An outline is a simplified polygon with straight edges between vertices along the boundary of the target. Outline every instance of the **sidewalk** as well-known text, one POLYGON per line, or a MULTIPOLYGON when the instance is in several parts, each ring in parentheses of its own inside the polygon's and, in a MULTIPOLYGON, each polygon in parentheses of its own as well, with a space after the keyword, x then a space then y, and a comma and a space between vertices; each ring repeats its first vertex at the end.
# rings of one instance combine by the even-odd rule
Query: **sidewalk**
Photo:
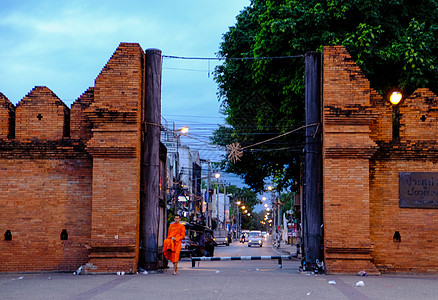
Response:
POLYGON ((279 248, 277 248, 273 241, 273 239, 274 238, 270 237, 269 238, 266 242, 266 244, 268 244, 272 246, 272 248, 285 254, 286 255, 291 255, 293 259, 294 258, 301 259, 301 255, 298 255, 297 248, 297 246, 295 245, 287 244, 282 241, 279 248))
MULTIPOLYGON (((286 244, 282 242, 279 248, 275 248, 278 250, 279 250, 287 255, 291 255, 292 257, 293 258, 301 258, 301 255, 298 257, 297 253, 297 249, 296 245, 294 245, 286 244)), ((275 245, 272 246, 275 247, 275 245)))

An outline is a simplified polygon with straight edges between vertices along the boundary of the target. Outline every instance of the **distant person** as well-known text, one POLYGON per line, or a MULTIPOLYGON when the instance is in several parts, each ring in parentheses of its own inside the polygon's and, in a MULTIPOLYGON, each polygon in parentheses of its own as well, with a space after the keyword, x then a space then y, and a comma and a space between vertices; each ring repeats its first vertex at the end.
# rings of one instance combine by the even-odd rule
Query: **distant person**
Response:
POLYGON ((178 264, 181 248, 181 242, 185 235, 185 226, 180 223, 181 219, 180 215, 175 215, 174 222, 169 225, 168 234, 167 238, 164 240, 163 247, 164 254, 166 258, 174 264, 174 270, 173 274, 177 276, 178 268, 178 264))

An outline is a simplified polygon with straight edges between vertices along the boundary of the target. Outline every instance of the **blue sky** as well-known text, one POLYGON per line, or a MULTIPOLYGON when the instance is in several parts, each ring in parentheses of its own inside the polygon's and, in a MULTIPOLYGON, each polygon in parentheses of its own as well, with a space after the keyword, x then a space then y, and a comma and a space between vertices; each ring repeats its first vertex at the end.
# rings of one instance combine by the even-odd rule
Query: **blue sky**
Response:
MULTIPOLYGON (((90 86, 94 86, 94 80, 117 47, 120 42, 138 42, 144 50, 148 48, 159 48, 164 55, 191 57, 215 57, 224 33, 236 23, 236 17, 242 9, 250 4, 250 0, 230 0, 212 1, 190 0, 182 1, 170 0, 154 1, 126 0, 122 1, 104 0, 72 0, 68 1, 50 0, 0 0, 0 91, 16 105, 34 86, 40 85, 47 86, 62 100, 69 106, 90 86)), ((215 160, 220 153, 207 145, 209 132, 223 122, 217 97, 217 86, 210 74, 218 62, 169 59, 163 58, 162 98, 162 114, 171 128, 174 121, 176 127, 189 126, 192 138, 182 137, 183 141, 201 153, 201 158, 215 160)), ((230 176, 229 182, 234 183, 230 176)))

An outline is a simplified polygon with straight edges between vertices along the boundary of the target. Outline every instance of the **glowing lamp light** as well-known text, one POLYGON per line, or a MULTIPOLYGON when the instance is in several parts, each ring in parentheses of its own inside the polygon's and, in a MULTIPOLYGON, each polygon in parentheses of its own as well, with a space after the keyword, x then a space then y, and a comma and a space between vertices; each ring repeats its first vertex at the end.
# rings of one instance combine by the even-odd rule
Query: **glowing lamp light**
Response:
POLYGON ((184 127, 179 131, 183 134, 186 134, 189 130, 189 128, 188 127, 184 127))
POLYGON ((402 94, 400 92, 396 91, 394 92, 390 95, 390 101, 392 105, 396 105, 399 104, 402 98, 402 94))

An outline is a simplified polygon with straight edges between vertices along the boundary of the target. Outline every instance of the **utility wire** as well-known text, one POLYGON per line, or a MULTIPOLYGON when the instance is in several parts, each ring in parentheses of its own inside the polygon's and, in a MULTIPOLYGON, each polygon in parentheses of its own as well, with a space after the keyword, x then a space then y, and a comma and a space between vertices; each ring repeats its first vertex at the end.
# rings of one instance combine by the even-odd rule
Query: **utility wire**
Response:
POLYGON ((190 60, 209 60, 207 61, 216 60, 220 61, 223 60, 261 60, 278 59, 297 58, 301 58, 305 56, 301 54, 300 55, 284 56, 263 57, 239 57, 235 58, 225 57, 190 57, 176 56, 162 55, 163 58, 175 59, 190 60))

